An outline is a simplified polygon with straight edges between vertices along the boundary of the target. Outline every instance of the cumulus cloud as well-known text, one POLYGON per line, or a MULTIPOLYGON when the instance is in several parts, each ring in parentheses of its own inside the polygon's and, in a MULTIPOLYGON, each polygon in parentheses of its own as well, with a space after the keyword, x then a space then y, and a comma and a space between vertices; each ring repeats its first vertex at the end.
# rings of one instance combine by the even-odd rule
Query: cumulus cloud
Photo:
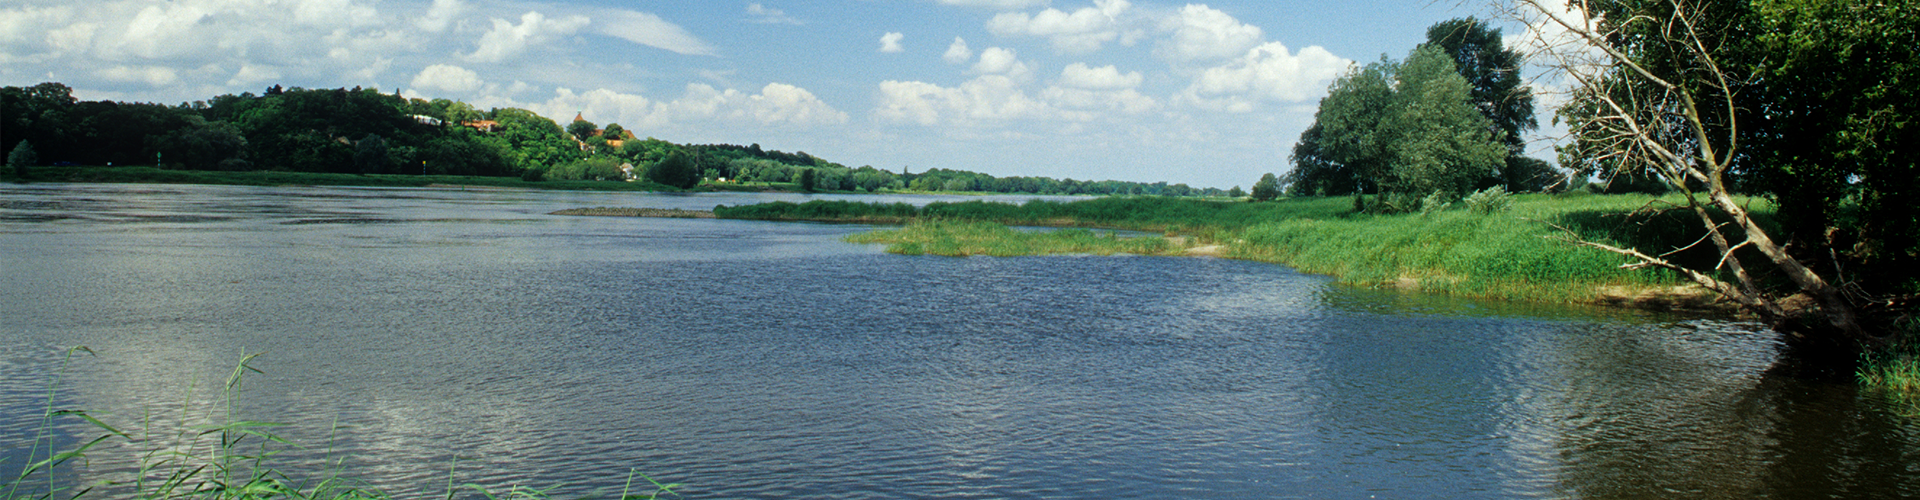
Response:
POLYGON ((901 32, 888 32, 879 39, 880 46, 878 51, 884 53, 897 53, 905 51, 900 43, 904 36, 901 32))
POLYGON ((1065 87, 1098 90, 1111 90, 1135 88, 1142 82, 1143 76, 1137 72, 1122 73, 1114 66, 1110 65, 1092 69, 1084 63, 1073 63, 1063 69, 1059 84, 1065 87))
POLYGON ((1319 46, 1310 46, 1294 54, 1279 42, 1269 42, 1249 50, 1243 56, 1224 65, 1206 69, 1181 95, 1184 100, 1202 108, 1235 112, 1250 112, 1260 101, 1300 102, 1315 98, 1326 88, 1327 84, 1353 63, 1334 55, 1319 46))
POLYGON ((984 75, 951 88, 918 81, 884 81, 879 84, 880 97, 874 113, 876 119, 883 122, 916 124, 930 126, 942 123, 962 124, 1047 116, 1051 112, 1045 104, 1028 96, 1013 79, 1003 75, 984 75))
POLYGON ((415 25, 425 31, 435 33, 443 32, 458 18, 465 13, 467 7, 458 0, 434 0, 424 16, 415 20, 415 25))
POLYGON ((687 84, 681 97, 664 101, 602 88, 578 94, 567 88, 556 89, 554 96, 542 103, 525 106, 548 117, 579 112, 631 127, 662 128, 706 124, 778 126, 819 126, 846 123, 848 115, 830 106, 805 89, 782 83, 770 83, 752 94, 733 89, 718 89, 705 83, 687 84))
POLYGON ((504 19, 496 18, 491 20, 492 28, 481 36, 474 51, 460 56, 470 62, 498 63, 518 56, 531 45, 545 44, 561 37, 570 36, 591 23, 590 19, 584 16, 570 16, 557 19, 549 19, 538 11, 528 11, 521 16, 518 25, 504 19))
POLYGON ((1003 75, 1016 80, 1023 80, 1030 75, 1030 70, 1027 65, 1019 60, 1014 50, 1000 47, 991 47, 981 52, 977 63, 973 66, 972 71, 976 73, 991 75, 1003 75))
POLYGON ((996 35, 1007 36, 1023 35, 1048 38, 1055 50, 1066 53, 1087 53, 1099 50, 1103 45, 1121 38, 1121 25, 1118 18, 1132 7, 1128 0, 1096 0, 1094 6, 1078 9, 1071 13, 1051 8, 1032 15, 1022 12, 1004 12, 993 17, 987 24, 988 30, 996 35))
POLYGON ((783 10, 765 6, 759 3, 749 3, 746 9, 749 22, 761 24, 779 24, 802 25, 806 23, 787 15, 783 10))
POLYGON ((970 7, 988 8, 998 10, 1011 10, 1047 6, 1050 0, 939 0, 940 4, 970 7))
POLYGON ((179 76, 173 68, 154 66, 139 66, 119 65, 94 71, 96 75, 107 80, 126 82, 139 82, 154 86, 160 86, 173 84, 179 76))
POLYGON ((1168 17, 1162 21, 1161 29, 1171 34, 1157 49, 1161 56, 1176 62, 1213 61, 1239 56, 1262 42, 1263 34, 1261 28, 1243 23, 1224 12, 1199 4, 1188 4, 1181 9, 1177 15, 1168 17))
POLYGON ((951 64, 962 64, 972 59, 973 52, 962 38, 956 36, 952 43, 942 55, 943 60, 951 64))
POLYGON ((410 85, 415 88, 431 91, 441 91, 462 94, 468 93, 481 89, 484 83, 476 72, 456 66, 443 64, 436 64, 426 68, 419 73, 411 80, 410 85))

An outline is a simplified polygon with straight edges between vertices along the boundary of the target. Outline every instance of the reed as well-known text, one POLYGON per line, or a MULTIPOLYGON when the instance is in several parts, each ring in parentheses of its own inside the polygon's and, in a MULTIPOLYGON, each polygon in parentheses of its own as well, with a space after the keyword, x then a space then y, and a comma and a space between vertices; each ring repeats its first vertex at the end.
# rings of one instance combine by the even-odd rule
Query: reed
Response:
POLYGON ((849 235, 845 240, 856 243, 887 244, 887 252, 908 255, 975 256, 1010 256, 1069 254, 1108 255, 1121 254, 1146 255, 1178 255, 1184 253, 1185 248, 1161 237, 1121 237, 1111 232, 1102 235, 1090 230, 1077 228, 1043 232, 1018 230, 996 223, 973 221, 951 221, 930 220, 914 222, 900 228, 849 235))
MULTIPOLYGON (((25 459, 16 473, 0 484, 0 500, 29 500, 76 499, 107 496, 151 500, 243 500, 266 499, 311 500, 386 500, 398 497, 343 475, 344 460, 333 456, 332 441, 328 442, 324 471, 297 480, 292 472, 279 468, 274 458, 295 445, 271 431, 286 424, 240 419, 234 413, 247 373, 261 373, 250 364, 260 353, 244 354, 226 379, 220 401, 197 412, 193 406, 192 387, 180 409, 178 426, 159 430, 150 414, 143 418, 138 433, 126 433, 83 410, 55 409, 59 386, 76 354, 94 354, 85 346, 69 349, 48 385, 47 401, 25 459), (73 465, 92 461, 107 442, 117 439, 127 442, 121 449, 133 450, 135 470, 85 484, 62 484, 62 478, 74 478, 73 465), (58 450, 55 427, 75 418, 102 434, 68 449, 58 450), (196 419, 206 423, 187 424, 196 419)), ((503 492, 472 483, 455 485, 457 458, 449 467, 445 499, 462 495, 493 499, 548 499, 555 488, 535 489, 515 485, 503 492)), ((630 469, 618 499, 656 499, 664 495, 678 496, 679 484, 664 484, 630 469), (633 493, 634 479, 639 477, 653 488, 646 493, 633 493)))

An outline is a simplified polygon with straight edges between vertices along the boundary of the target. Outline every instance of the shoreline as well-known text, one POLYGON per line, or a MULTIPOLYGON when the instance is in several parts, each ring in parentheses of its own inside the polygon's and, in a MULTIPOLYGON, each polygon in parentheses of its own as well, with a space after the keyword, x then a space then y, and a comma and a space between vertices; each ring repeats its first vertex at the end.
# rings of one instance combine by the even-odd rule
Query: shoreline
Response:
MULTIPOLYGON (((1169 247, 1146 255, 1176 257, 1205 257, 1252 261, 1283 265, 1304 272, 1329 276, 1349 285, 1366 287, 1533 303, 1562 303, 1661 312, 1673 312, 1730 316, 1737 315, 1739 310, 1701 287, 1692 283, 1635 285, 1607 284, 1591 287, 1591 294, 1584 300, 1532 300, 1427 287, 1422 284, 1444 284, 1445 279, 1406 275, 1383 281, 1355 281, 1332 269, 1307 270, 1268 251, 1253 251, 1242 238, 1224 242, 1200 241, 1196 236, 1171 234, 1164 236, 1138 236, 1111 240, 1118 242, 1130 240, 1160 239, 1169 247)), ((931 254, 956 257, 981 256, 1037 256, 1062 254, 1047 248, 1020 246, 1014 253, 984 252, 968 249, 943 252, 922 241, 907 242, 905 238, 887 238, 881 234, 898 230, 916 222, 913 218, 886 218, 879 220, 850 221, 844 218, 793 218, 767 221, 774 222, 856 222, 902 225, 899 229, 880 229, 858 235, 864 243, 889 244, 888 253, 931 254)), ((712 211, 595 207, 555 211, 552 215, 680 218, 718 218, 712 211)), ((965 231, 932 229, 944 237, 970 241, 976 244, 987 244, 1000 236, 972 234, 965 231)), ((1131 229, 1060 220, 1059 227, 1111 230, 1131 229)))

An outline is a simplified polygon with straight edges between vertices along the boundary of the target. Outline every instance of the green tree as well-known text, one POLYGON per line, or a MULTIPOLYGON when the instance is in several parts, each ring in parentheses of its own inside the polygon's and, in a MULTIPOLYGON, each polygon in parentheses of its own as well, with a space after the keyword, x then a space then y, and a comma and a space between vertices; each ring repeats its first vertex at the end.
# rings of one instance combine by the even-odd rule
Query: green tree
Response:
POLYGON ((1239 186, 1235 184, 1227 193, 1228 196, 1234 198, 1239 198, 1247 196, 1247 193, 1239 186))
POLYGON ((798 180, 799 189, 804 192, 811 192, 815 190, 817 175, 815 169, 808 168, 802 170, 798 180))
POLYGON ((1420 45, 1403 64, 1385 58, 1337 78, 1315 115, 1315 121, 1294 149, 1290 189, 1297 193, 1334 195, 1374 191, 1391 195, 1381 207, 1390 211, 1413 210, 1415 201, 1437 192, 1441 201, 1449 201, 1470 190, 1475 180, 1494 174, 1507 156, 1500 131, 1470 104, 1469 83, 1455 71, 1452 61, 1438 46, 1420 45))
POLYGON ((356 170, 363 174, 378 174, 385 173, 390 160, 389 149, 385 140, 376 134, 369 134, 356 143, 353 159, 356 170))
POLYGON ((616 123, 608 123, 605 127, 600 136, 610 140, 626 140, 626 131, 622 126, 616 123))
POLYGON ((1267 201, 1275 199, 1280 195, 1280 188, 1276 176, 1271 173, 1266 173, 1253 185, 1251 193, 1252 201, 1267 201))
POLYGON ((1454 61, 1456 71, 1467 80, 1471 104, 1492 122, 1497 129, 1504 132, 1505 144, 1513 156, 1524 152, 1523 133, 1537 128, 1531 89, 1522 85, 1520 70, 1524 60, 1520 53, 1505 46, 1501 30, 1481 20, 1470 17, 1448 20, 1428 27, 1427 44, 1437 47, 1454 61))
POLYGON ((29 167, 38 161, 37 155, 32 146, 27 140, 22 140, 12 149, 7 158, 7 164, 14 169, 16 176, 23 179, 29 176, 29 167))
POLYGON ((1693 263, 1672 255, 1682 249, 1624 247, 1568 236, 1573 243, 1628 256, 1635 266, 1670 269, 1750 312, 1802 347, 1885 346, 1920 284, 1914 275, 1917 249, 1911 237, 1919 224, 1912 201, 1920 120, 1913 120, 1920 59, 1912 49, 1914 33, 1920 33, 1920 9, 1915 0, 1754 1, 1708 0, 1697 2, 1613 0, 1577 3, 1571 10, 1548 0, 1510 0, 1517 17, 1552 22, 1568 35, 1566 44, 1548 44, 1539 55, 1581 84, 1561 113, 1575 141, 1561 150, 1580 167, 1615 175, 1648 175, 1671 188, 1700 233, 1683 237, 1712 255, 1693 263), (1741 180, 1775 199, 1778 213, 1772 224, 1756 216, 1734 191, 1741 180))
POLYGON ((664 159, 648 168, 646 173, 649 180, 657 183, 682 189, 689 189, 698 185, 699 180, 693 159, 683 151, 673 151, 664 159))
POLYGON ((577 139, 583 141, 595 135, 594 133, 598 128, 594 123, 581 119, 572 122, 566 127, 567 132, 577 139))

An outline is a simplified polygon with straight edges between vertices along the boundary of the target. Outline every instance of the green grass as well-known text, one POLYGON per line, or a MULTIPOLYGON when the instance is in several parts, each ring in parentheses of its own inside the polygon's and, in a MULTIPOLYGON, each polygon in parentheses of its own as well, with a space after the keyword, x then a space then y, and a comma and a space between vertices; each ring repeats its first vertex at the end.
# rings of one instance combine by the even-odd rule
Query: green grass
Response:
MULTIPOLYGON (((932 203, 918 209, 909 205, 827 201, 764 204, 714 209, 720 218, 907 224, 908 228, 857 235, 851 241, 889 243, 895 253, 950 255, 1031 255, 1055 253, 1099 253, 1074 244, 1039 242, 1048 238, 1072 239, 1068 235, 1044 236, 951 222, 1138 230, 1183 236, 1187 240, 1222 244, 1222 256, 1286 264, 1303 271, 1330 275, 1354 285, 1402 287, 1449 294, 1547 303, 1639 302, 1644 305, 1697 307, 1709 299, 1673 291, 1684 282, 1667 270, 1621 270, 1628 259, 1599 250, 1576 247, 1558 238, 1570 231, 1584 238, 1661 253, 1687 246, 1701 233, 1690 211, 1666 210, 1681 200, 1640 195, 1595 195, 1582 192, 1563 195, 1518 195, 1509 210, 1480 215, 1461 208, 1428 214, 1354 214, 1352 198, 1297 198, 1261 203, 1154 197, 1112 197, 1070 202, 1032 201, 1020 205, 982 201, 932 203)), ((1670 256, 1670 260, 1711 268, 1718 257, 1707 244, 1670 256)), ((1166 250, 1115 250, 1111 253, 1176 254, 1183 250, 1177 244, 1166 250)), ((1759 200, 1748 200, 1765 225, 1772 209, 1759 200)))
POLYGON ((1070 254, 1110 255, 1117 254, 1152 255, 1178 255, 1184 252, 1184 247, 1161 237, 1141 237, 1121 238, 1110 232, 1104 235, 1080 228, 1041 232, 1019 231, 997 223, 974 221, 917 221, 900 228, 850 235, 845 240, 856 243, 883 243, 888 245, 887 252, 909 255, 974 256, 1008 256, 1070 254))
MULTIPOLYGON (((29 173, 32 182, 125 183, 188 184, 277 186, 285 185, 379 187, 471 186, 476 187, 556 190, 629 191, 679 191, 674 188, 650 182, 590 181, 563 181, 555 180, 531 182, 515 177, 432 175, 350 174, 299 172, 253 171, 228 172, 222 171, 169 170, 151 167, 36 167, 29 173)), ((0 175, 0 181, 19 181, 9 171, 0 175)))
MULTIPOLYGON (((137 431, 126 432, 84 410, 55 409, 60 380, 77 353, 94 354, 85 347, 70 348, 48 385, 45 410, 35 424, 34 440, 26 446, 27 458, 19 464, 0 463, 0 472, 19 471, 0 480, 0 500, 37 500, 93 498, 111 494, 117 498, 219 500, 283 499, 294 500, 385 500, 397 497, 345 476, 344 461, 335 457, 329 442, 325 469, 303 477, 278 467, 274 457, 297 445, 271 432, 284 424, 237 418, 234 410, 248 373, 261 373, 249 363, 261 354, 244 354, 225 382, 219 402, 195 409, 190 388, 173 426, 157 423, 151 414, 142 418, 137 431), (61 479, 76 477, 73 468, 96 460, 109 461, 100 450, 115 441, 123 441, 136 457, 114 457, 137 464, 136 470, 87 484, 62 484, 61 479), (102 434, 69 449, 57 449, 56 423, 77 420, 102 434)), ((479 484, 455 484, 457 459, 449 467, 444 499, 479 497, 494 499, 546 499, 554 488, 538 489, 515 486, 500 492, 479 484)), ((679 484, 664 484, 630 469, 618 499, 656 499, 664 495, 678 496, 679 484), (650 483, 650 493, 632 494, 635 477, 650 483)))

